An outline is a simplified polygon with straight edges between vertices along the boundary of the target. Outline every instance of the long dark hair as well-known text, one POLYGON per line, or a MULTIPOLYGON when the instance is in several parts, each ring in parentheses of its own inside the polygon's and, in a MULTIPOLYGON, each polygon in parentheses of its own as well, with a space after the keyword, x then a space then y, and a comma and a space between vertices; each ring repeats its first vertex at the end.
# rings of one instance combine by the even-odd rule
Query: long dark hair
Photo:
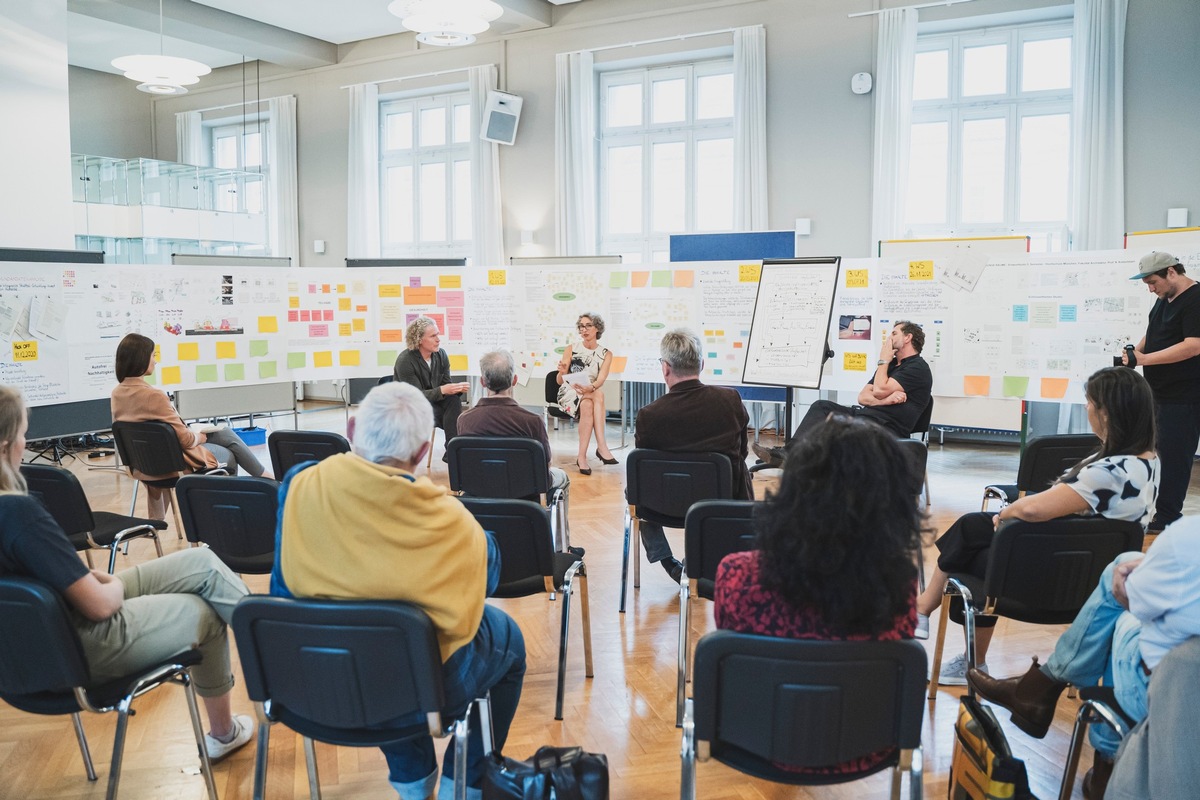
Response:
POLYGON ((1151 389, 1141 374, 1130 368, 1114 366, 1100 369, 1089 377, 1085 385, 1085 396, 1097 413, 1103 416, 1105 427, 1100 449, 1071 468, 1059 481, 1068 481, 1076 477, 1083 467, 1096 460, 1116 455, 1135 455, 1156 449, 1155 407, 1151 389))
POLYGON ((897 618, 908 612, 916 590, 916 558, 926 520, 916 503, 909 474, 913 467, 893 435, 870 421, 834 416, 791 445, 778 492, 768 495, 756 522, 763 587, 779 592, 794 608, 812 608, 828 626, 846 633, 872 635, 894 628, 897 618))
POLYGON ((119 383, 128 377, 139 377, 145 375, 155 348, 153 340, 140 334, 130 333, 124 337, 118 345, 115 357, 115 373, 119 383))

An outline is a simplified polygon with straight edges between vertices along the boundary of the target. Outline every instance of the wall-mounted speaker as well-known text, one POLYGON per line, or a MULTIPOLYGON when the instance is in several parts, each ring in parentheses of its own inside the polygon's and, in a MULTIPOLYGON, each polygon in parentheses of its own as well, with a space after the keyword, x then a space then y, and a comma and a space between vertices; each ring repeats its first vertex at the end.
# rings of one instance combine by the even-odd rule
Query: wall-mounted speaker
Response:
POLYGON ((487 98, 480 135, 483 139, 507 145, 514 144, 523 101, 518 95, 489 90, 487 98))

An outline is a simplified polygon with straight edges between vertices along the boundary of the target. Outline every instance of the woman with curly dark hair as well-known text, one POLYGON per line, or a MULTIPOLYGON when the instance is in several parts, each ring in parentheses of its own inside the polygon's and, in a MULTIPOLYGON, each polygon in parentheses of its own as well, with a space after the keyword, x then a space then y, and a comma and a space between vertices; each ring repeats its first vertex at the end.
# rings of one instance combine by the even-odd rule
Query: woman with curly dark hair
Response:
MULTIPOLYGON (((786 638, 832 640, 894 640, 912 638, 916 623, 917 558, 925 519, 911 492, 909 474, 912 467, 893 434, 871 421, 833 416, 792 444, 778 491, 769 495, 755 514, 758 550, 731 554, 719 564, 715 586, 715 620, 718 628, 786 638)), ((891 754, 883 750, 852 763, 802 770, 817 773, 857 772, 869 769, 891 754)))

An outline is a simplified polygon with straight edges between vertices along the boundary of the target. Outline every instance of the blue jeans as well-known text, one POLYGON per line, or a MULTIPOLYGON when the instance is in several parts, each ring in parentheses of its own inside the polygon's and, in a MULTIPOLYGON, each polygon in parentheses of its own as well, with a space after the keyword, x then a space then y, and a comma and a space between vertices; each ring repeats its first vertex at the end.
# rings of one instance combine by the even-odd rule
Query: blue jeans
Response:
MULTIPOLYGON (((443 666, 445 701, 443 724, 461 718, 472 701, 490 691, 495 749, 499 750, 504 744, 519 702, 526 665, 524 640, 519 627, 506 613, 492 606, 485 606, 478 632, 472 641, 455 652, 443 666)), ((389 779, 403 800, 423 800, 431 795, 437 782, 436 763, 432 737, 424 736, 413 740, 381 747, 389 767, 389 779)), ((472 712, 468 748, 468 798, 479 798, 485 759, 478 715, 472 712)), ((443 796, 451 797, 446 787, 454 778, 454 743, 452 737, 446 749, 443 765, 443 796)))
MULTIPOLYGON (((1147 713, 1147 690, 1149 678, 1141 668, 1140 637, 1140 621, 1118 603, 1111 592, 1115 564, 1141 557, 1142 553, 1123 553, 1105 569, 1097 586, 1065 633, 1059 639, 1051 656, 1041 670, 1051 678, 1081 686, 1096 685, 1102 677, 1106 686, 1112 686, 1118 703, 1127 715, 1136 721, 1144 719, 1147 713)), ((1106 724, 1091 725, 1090 738, 1093 748, 1110 758, 1114 757, 1120 742, 1119 738, 1106 724)))

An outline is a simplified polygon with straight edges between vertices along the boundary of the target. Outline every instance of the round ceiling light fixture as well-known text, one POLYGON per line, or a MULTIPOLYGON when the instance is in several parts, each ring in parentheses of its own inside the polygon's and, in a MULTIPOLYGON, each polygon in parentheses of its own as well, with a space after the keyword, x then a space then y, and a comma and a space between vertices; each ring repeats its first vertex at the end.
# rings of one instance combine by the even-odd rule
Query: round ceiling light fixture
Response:
POLYGON ((418 34, 416 38, 421 43, 439 46, 462 46, 476 42, 476 35, 488 30, 491 22, 499 18, 503 12, 502 7, 490 0, 393 0, 388 7, 389 12, 401 18, 403 25, 418 34))
POLYGON ((160 0, 160 29, 159 33, 160 47, 160 54, 139 54, 120 57, 112 60, 112 66, 123 72, 125 77, 139 82, 138 90, 152 94, 163 95, 183 94, 187 92, 186 86, 198 83, 199 77, 211 73, 211 68, 201 62, 185 58, 163 55, 163 4, 160 0))

